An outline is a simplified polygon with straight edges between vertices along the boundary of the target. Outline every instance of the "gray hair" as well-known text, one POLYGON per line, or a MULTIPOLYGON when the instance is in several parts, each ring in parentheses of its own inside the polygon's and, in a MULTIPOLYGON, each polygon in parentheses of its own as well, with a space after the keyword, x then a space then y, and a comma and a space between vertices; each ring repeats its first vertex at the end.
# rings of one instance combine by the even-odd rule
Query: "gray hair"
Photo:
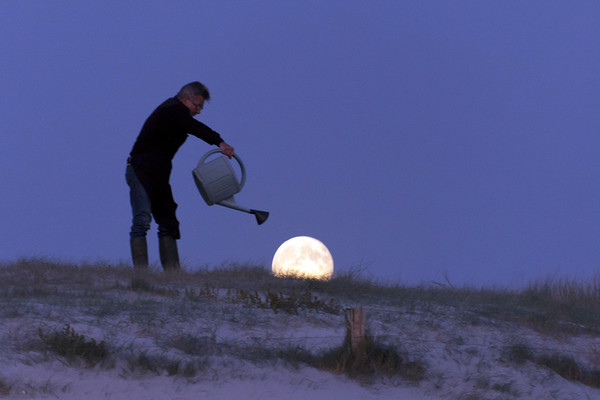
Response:
POLYGON ((192 82, 184 85, 178 93, 176 97, 180 99, 189 98, 199 95, 203 97, 205 101, 210 101, 210 94, 207 88, 202 83, 195 81, 197 82, 192 82))

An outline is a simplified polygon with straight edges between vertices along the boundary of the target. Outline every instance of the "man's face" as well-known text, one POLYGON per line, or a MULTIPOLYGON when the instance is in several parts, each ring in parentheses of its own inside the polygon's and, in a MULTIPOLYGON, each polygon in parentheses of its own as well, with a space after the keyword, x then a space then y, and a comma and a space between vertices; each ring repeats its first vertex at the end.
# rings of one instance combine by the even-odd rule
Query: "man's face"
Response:
POLYGON ((205 100, 201 95, 197 95, 195 96, 189 97, 184 99, 183 102, 190 111, 191 115, 193 116, 197 115, 202 111, 205 100))

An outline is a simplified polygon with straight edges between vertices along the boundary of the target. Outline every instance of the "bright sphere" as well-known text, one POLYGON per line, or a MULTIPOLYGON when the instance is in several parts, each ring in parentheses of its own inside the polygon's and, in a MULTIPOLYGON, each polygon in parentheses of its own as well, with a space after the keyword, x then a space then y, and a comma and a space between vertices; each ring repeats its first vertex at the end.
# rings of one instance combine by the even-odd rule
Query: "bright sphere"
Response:
POLYGON ((289 277, 307 279, 329 280, 333 274, 333 260, 331 255, 326 246, 318 240, 307 236, 297 236, 286 241, 279 247, 274 256, 272 264, 272 270, 275 276, 280 277, 289 277))

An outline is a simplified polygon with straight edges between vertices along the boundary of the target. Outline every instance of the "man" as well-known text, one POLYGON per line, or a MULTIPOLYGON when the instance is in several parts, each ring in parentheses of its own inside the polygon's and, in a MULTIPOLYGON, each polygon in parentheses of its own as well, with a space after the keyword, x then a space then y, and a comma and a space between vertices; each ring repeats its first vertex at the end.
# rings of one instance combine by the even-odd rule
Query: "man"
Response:
POLYGON ((224 141, 219 134, 193 117, 201 112, 205 102, 210 100, 209 90, 199 82, 193 82, 184 86, 175 97, 168 99, 155 109, 145 122, 130 153, 126 171, 126 179, 130 189, 130 195, 133 217, 130 235, 130 243, 133 263, 135 268, 148 268, 148 257, 146 235, 153 215, 158 227, 159 250, 162 267, 166 271, 180 268, 176 239, 180 239, 179 224, 175 212, 177 205, 174 201, 169 180, 172 167, 172 158, 190 133, 210 144, 219 146, 221 152, 230 158, 234 155, 234 149, 224 141))

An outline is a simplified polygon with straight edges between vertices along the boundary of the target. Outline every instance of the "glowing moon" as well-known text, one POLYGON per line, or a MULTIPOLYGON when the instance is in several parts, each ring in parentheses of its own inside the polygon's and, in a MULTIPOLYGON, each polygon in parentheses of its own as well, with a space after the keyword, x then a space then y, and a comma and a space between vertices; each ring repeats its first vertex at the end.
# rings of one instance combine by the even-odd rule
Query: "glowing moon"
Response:
POLYGON ((286 241, 279 247, 274 256, 272 264, 272 270, 275 276, 280 277, 289 277, 309 279, 329 280, 333 273, 333 259, 327 247, 320 241, 311 237, 303 236, 297 236, 286 241))

